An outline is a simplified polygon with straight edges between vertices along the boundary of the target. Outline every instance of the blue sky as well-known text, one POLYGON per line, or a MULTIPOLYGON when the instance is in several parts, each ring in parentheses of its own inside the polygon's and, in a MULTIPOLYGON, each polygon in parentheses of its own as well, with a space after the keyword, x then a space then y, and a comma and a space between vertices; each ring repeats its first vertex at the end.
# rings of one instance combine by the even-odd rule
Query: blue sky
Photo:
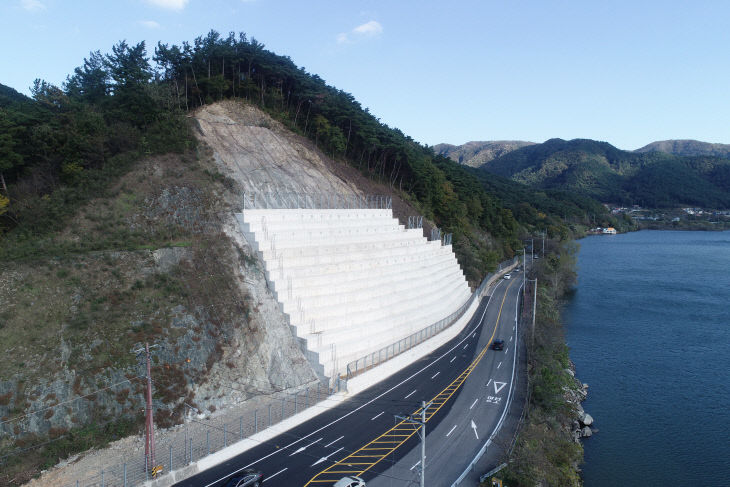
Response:
POLYGON ((381 120, 425 144, 512 139, 540 142, 553 137, 602 139, 624 149, 635 149, 657 139, 687 138, 730 144, 730 1, 519 0, 444 1, 376 0, 205 0, 0 0, 0 82, 27 94, 35 77, 60 85, 93 49, 109 53, 113 44, 125 38, 131 44, 145 39, 150 57, 158 40, 178 44, 214 29, 222 33, 243 31, 340 89, 350 93, 381 120))

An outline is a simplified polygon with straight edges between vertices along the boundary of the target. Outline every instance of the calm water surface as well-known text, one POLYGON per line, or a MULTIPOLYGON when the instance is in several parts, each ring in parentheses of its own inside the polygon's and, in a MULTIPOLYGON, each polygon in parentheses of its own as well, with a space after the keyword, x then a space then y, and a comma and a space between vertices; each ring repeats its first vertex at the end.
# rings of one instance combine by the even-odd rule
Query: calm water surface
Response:
POLYGON ((577 291, 566 306, 567 339, 579 378, 591 386, 584 407, 594 418, 600 433, 585 441, 584 479, 586 487, 691 485, 696 486, 730 486, 730 232, 691 232, 644 231, 614 236, 591 236, 580 241, 577 291))

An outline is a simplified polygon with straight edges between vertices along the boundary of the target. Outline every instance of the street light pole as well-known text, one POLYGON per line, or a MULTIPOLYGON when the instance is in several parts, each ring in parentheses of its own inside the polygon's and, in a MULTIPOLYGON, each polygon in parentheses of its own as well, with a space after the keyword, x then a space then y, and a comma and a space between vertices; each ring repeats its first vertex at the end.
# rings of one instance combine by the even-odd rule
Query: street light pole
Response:
POLYGON ((421 446, 420 479, 420 487, 425 487, 425 466, 426 452, 425 448, 426 436, 426 409, 432 405, 430 401, 427 405, 425 401, 422 401, 421 408, 421 420, 419 421, 415 419, 410 415, 407 416, 395 415, 396 419, 413 424, 417 424, 421 426, 421 446))

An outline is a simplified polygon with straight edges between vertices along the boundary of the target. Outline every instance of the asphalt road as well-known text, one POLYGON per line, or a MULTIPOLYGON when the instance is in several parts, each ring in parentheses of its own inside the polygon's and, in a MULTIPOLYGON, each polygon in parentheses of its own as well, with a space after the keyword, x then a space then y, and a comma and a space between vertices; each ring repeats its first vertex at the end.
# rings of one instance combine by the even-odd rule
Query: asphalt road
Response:
POLYGON ((260 470, 266 475, 265 486, 329 486, 344 475, 360 475, 372 486, 418 485, 420 446, 418 425, 397 420, 395 415, 421 417, 421 401, 432 402, 426 409, 427 450, 426 471, 427 485, 451 485, 504 420, 514 381, 517 300, 521 286, 520 275, 511 280, 498 282, 490 297, 484 299, 468 326, 453 340, 387 379, 308 421, 240 455, 177 484, 181 486, 220 486, 232 472, 248 467, 260 470), (502 338, 506 343, 503 351, 490 350, 489 345, 494 338, 502 338))

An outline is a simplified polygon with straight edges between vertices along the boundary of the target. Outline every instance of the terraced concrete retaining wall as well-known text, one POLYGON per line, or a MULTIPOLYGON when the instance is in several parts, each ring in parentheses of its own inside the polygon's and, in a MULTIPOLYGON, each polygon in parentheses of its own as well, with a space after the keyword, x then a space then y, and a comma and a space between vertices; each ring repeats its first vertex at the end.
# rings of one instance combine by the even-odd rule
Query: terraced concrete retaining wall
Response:
POLYGON ((248 209, 237 217, 243 234, 265 263, 267 280, 310 360, 321 376, 336 377, 345 372, 347 363, 399 340, 451 314, 470 298, 470 290, 450 245, 442 245, 440 241, 427 241, 421 229, 404 229, 387 209, 248 209))

